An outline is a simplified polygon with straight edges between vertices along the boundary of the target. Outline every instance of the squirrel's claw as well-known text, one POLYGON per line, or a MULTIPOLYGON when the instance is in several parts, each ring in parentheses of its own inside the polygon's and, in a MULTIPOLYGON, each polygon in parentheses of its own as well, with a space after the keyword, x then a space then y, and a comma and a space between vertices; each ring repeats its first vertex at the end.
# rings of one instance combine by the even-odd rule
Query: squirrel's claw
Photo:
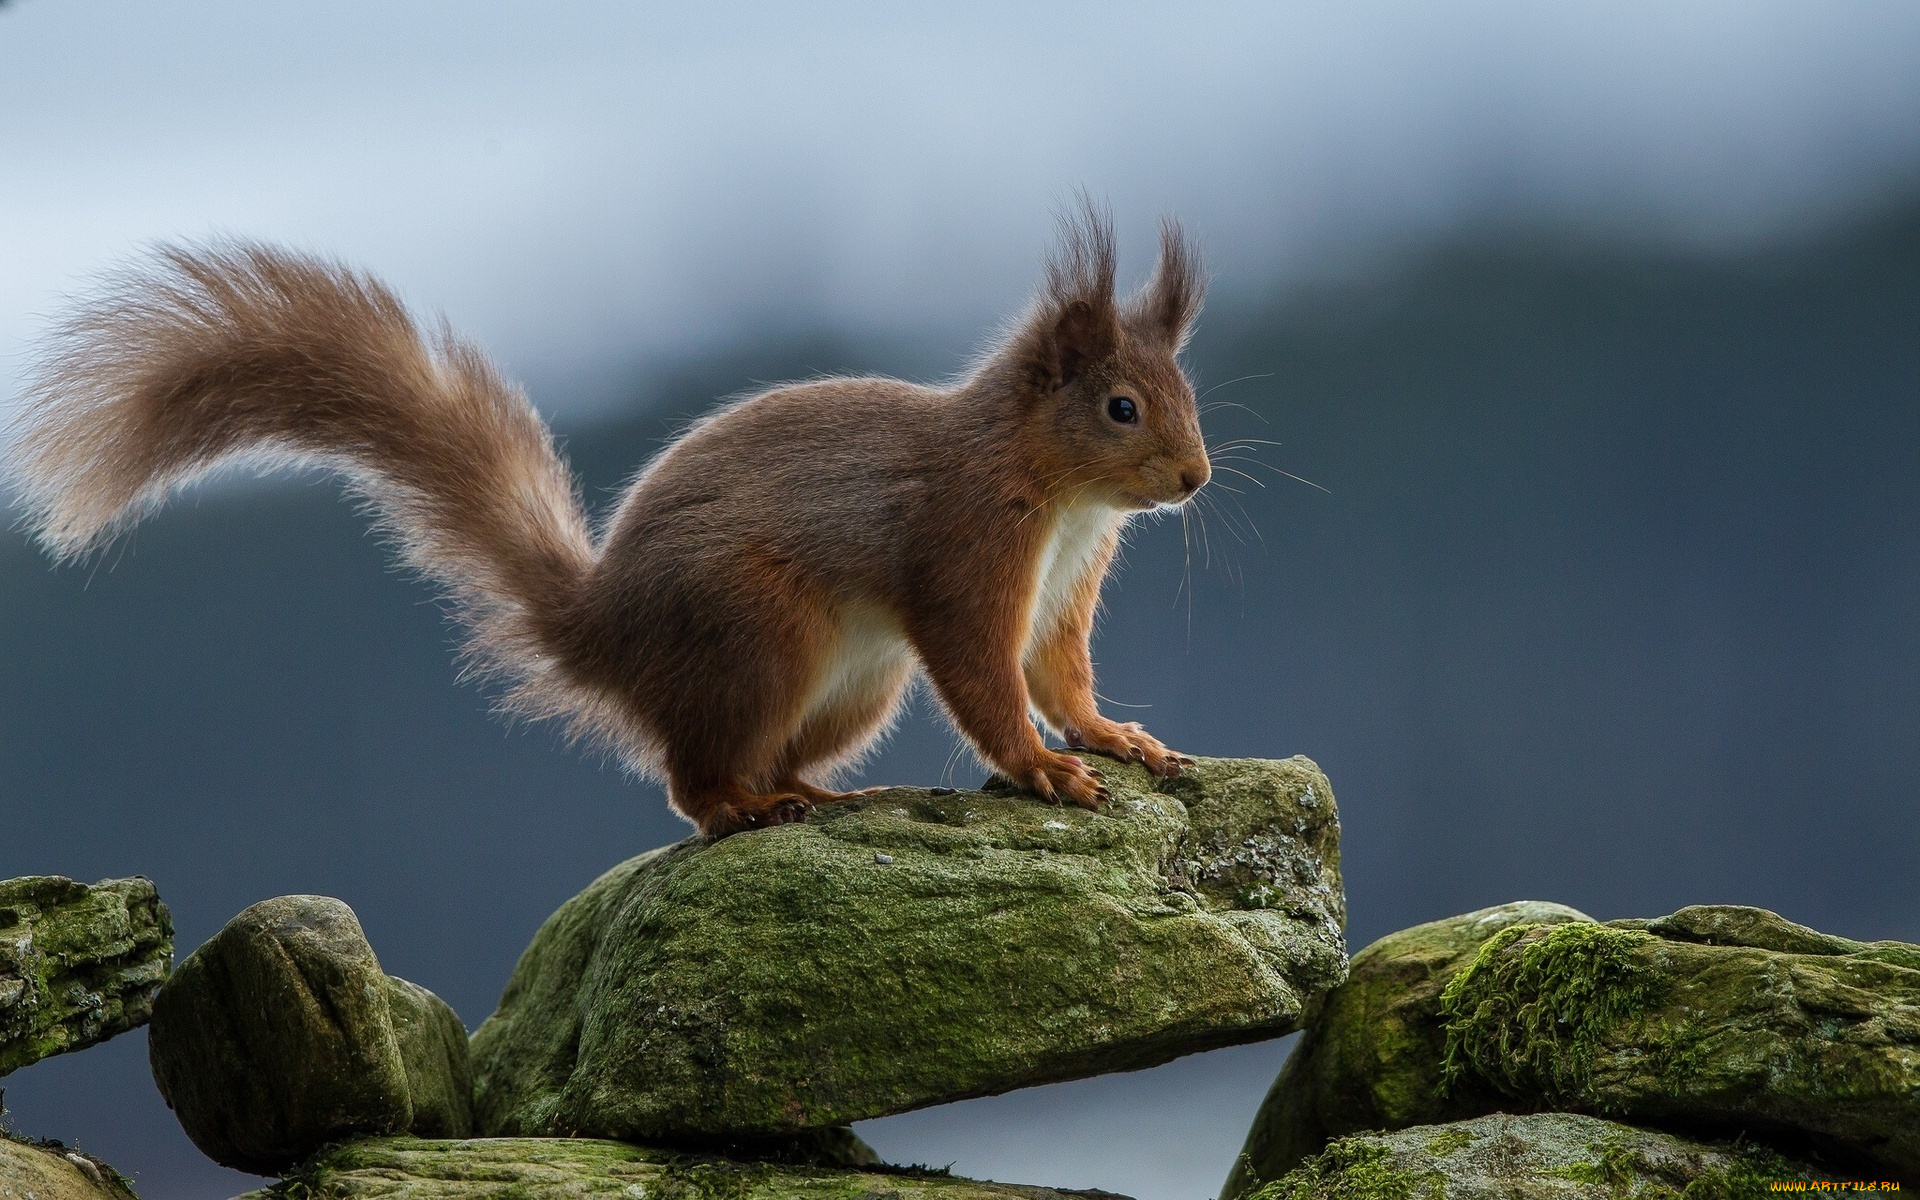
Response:
POLYGON ((808 805, 803 797, 796 795, 779 795, 768 797, 744 795, 741 800, 720 806, 701 821, 701 832, 714 841, 738 833, 806 821, 808 805))
POLYGON ((1196 762, 1191 757, 1172 751, 1137 723, 1118 723, 1100 719, 1064 729, 1062 733, 1073 748, 1097 751, 1121 760, 1143 766, 1153 775, 1163 778, 1176 777, 1196 762))
POLYGON ((1070 801, 1084 808, 1096 809, 1108 799, 1108 794, 1098 775, 1080 759, 1071 755, 1045 751, 1045 756, 1018 777, 1026 786, 1040 796, 1058 803, 1070 801))

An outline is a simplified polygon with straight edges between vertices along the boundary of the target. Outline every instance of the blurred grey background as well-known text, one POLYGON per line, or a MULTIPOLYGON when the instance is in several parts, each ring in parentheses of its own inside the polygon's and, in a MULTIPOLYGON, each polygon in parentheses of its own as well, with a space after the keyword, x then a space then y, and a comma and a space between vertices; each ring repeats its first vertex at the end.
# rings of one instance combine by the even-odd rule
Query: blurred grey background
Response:
MULTIPOLYGON (((1403 925, 1520 897, 1559 899, 1606 919, 1710 901, 1755 903, 1846 936, 1920 940, 1920 10, 1905 4, 972 5, 14 4, 0 10, 0 404, 11 407, 36 336, 67 295, 153 240, 228 232, 281 240, 369 267, 488 346, 551 416, 596 502, 715 397, 822 370, 949 375, 1034 285, 1054 210, 1081 185, 1115 207, 1130 277, 1143 275, 1157 214, 1177 212, 1205 244, 1216 285, 1191 358, 1214 435, 1275 441, 1210 489, 1194 520, 1138 527, 1097 645, 1103 691, 1190 753, 1315 756, 1339 792, 1354 948, 1403 925)), ((487 716, 485 695, 455 684, 450 631, 428 589, 399 573, 324 477, 208 485, 89 567, 53 569, 16 531, 0 535, 0 874, 151 875, 174 910, 183 954, 253 900, 307 890, 351 902, 388 969, 436 990, 477 1025, 539 921, 606 866, 685 832, 652 788, 487 716)), ((1183 1200, 1213 1196, 1287 1041, 867 1123, 860 1131, 888 1157, 983 1176, 1183 1200)), ((15 1129, 74 1142, 128 1171, 149 1200, 226 1197, 252 1184, 199 1158, 152 1089, 139 1034, 0 1080, 15 1129)), ((971 781, 979 770, 923 701, 867 782, 971 781)))

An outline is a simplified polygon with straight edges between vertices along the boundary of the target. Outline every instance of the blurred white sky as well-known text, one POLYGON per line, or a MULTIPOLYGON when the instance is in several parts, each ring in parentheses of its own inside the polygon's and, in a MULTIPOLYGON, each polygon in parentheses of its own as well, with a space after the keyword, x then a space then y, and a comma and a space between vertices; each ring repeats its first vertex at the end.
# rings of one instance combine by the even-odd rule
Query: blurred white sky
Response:
POLYGON ((660 354, 706 346, 768 323, 970 338, 1025 296, 1057 206, 1078 185, 1113 201, 1138 272, 1156 213, 1175 210, 1201 235, 1222 287, 1258 287, 1352 249, 1493 209, 1642 222, 1685 238, 1743 238, 1791 226, 1905 176, 1920 157, 1920 5, 1826 3, 995 5, 329 3, 324 5, 15 0, 0 13, 0 400, 10 408, 29 344, 63 295, 151 240, 227 232, 283 240, 370 267, 489 346, 553 410, 660 354))

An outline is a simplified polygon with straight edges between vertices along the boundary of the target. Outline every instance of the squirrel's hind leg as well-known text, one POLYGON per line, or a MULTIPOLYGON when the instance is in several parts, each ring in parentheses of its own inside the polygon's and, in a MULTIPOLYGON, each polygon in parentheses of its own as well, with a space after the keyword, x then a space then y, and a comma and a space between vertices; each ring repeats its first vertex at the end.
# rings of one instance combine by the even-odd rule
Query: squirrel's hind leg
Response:
POLYGON ((807 714, 799 729, 782 750, 775 788, 802 796, 809 805, 830 804, 885 790, 879 786, 842 792, 819 786, 805 776, 822 777, 855 762, 893 726, 912 675, 913 662, 902 646, 902 652, 853 677, 849 686, 807 714))
POLYGON ((685 789, 676 783, 672 788, 674 806, 696 824, 703 835, 715 839, 750 830, 804 821, 808 800, 801 795, 789 792, 754 793, 735 783, 685 789))
POLYGON ((789 791, 801 797, 809 807, 836 803, 888 790, 886 786, 869 787, 844 792, 834 791, 816 786, 796 777, 781 780, 778 787, 783 791, 789 791))

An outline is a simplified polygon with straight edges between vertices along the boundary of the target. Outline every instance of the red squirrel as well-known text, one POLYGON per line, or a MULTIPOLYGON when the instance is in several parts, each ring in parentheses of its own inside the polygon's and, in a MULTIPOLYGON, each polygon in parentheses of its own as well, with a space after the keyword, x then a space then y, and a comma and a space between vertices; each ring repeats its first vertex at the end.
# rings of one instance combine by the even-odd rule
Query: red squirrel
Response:
POLYGON ((1083 760, 1045 745, 1032 714, 1072 746, 1130 759, 1165 777, 1193 761, 1097 710, 1088 644, 1103 578, 1130 516, 1191 499, 1212 474, 1193 392, 1177 360, 1202 303, 1197 252, 1173 222, 1163 225, 1157 270, 1135 296, 1116 300, 1112 223, 1090 207, 1065 219, 1038 298, 965 377, 945 388, 881 378, 832 378, 774 388, 722 407, 688 429, 639 473, 598 538, 542 417, 476 346, 445 329, 424 333, 393 293, 373 278, 334 263, 244 241, 163 249, 58 322, 31 381, 12 459, 32 532, 59 559, 106 544, 179 485, 235 454, 324 464, 345 473, 410 563, 446 587, 469 631, 467 663, 510 684, 503 708, 553 718, 667 785, 670 804, 709 837, 801 819, 809 806, 847 798, 826 785, 889 729, 916 668, 924 671, 957 727, 989 765, 1037 794, 1097 809, 1108 793, 1083 760))

